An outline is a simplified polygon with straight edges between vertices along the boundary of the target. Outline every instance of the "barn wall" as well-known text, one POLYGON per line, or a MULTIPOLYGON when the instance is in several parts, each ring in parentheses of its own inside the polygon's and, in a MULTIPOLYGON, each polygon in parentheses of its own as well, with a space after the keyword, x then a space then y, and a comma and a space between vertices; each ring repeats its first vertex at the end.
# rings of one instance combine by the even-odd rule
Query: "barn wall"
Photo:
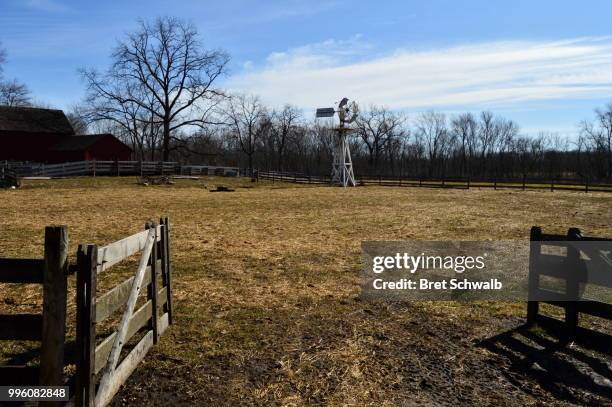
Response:
POLYGON ((52 156, 49 152, 52 146, 56 145, 65 136, 56 134, 9 132, 0 132, 0 160, 19 161, 51 162, 52 156))
POLYGON ((113 160, 126 161, 131 159, 132 153, 131 149, 121 142, 112 136, 108 136, 101 139, 96 143, 88 148, 85 153, 88 160, 113 160))

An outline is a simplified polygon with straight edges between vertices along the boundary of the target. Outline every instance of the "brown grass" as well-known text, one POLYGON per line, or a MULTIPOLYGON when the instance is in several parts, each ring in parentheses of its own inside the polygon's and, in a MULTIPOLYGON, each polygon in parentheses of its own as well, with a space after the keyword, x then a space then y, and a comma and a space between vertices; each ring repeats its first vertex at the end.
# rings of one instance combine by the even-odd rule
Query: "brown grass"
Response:
MULTIPOLYGON (((0 256, 41 257, 44 225, 68 224, 73 254, 78 243, 107 243, 141 230, 146 220, 168 214, 172 223, 176 321, 144 365, 139 368, 116 399, 117 404, 278 405, 455 405, 460 403, 485 405, 580 404, 582 399, 563 399, 544 389, 526 390, 533 382, 520 385, 509 380, 499 359, 475 343, 521 324, 525 309, 524 304, 481 304, 461 305, 449 303, 379 304, 359 302, 360 243, 364 240, 527 239, 531 225, 542 225, 546 232, 564 233, 569 226, 578 227, 590 235, 612 235, 612 194, 596 193, 530 191, 454 190, 378 187, 342 189, 226 179, 182 180, 171 186, 143 187, 131 178, 100 178, 27 182, 20 190, 0 191, 0 256), (211 193, 205 187, 220 184, 236 187, 236 193, 211 193)), ((0 288, 0 308, 8 306, 2 296, 35 306, 39 294, 29 288, 0 288)), ((120 274, 105 276, 111 282, 120 278, 120 274)))

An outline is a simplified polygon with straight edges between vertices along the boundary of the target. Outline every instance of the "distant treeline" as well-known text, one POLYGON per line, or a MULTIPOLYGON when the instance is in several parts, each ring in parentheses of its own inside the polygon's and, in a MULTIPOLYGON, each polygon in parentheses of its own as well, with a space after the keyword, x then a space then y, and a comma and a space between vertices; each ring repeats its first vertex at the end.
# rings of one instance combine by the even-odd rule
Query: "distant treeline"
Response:
MULTIPOLYGON (((582 122, 579 137, 565 138, 553 133, 543 132, 534 137, 521 135, 519 126, 514 122, 487 112, 476 115, 469 113, 449 117, 443 113, 431 112, 420 114, 410 121, 403 115, 383 108, 373 107, 361 112, 350 141, 355 172, 359 175, 422 177, 518 178, 523 177, 569 178, 576 177, 598 180, 611 180, 612 173, 612 104, 605 109, 596 111, 596 122, 582 122)), ((184 140, 185 149, 177 149, 173 158, 185 161, 227 164, 270 170, 296 172, 314 175, 329 175, 336 138, 332 123, 305 122, 299 110, 289 105, 279 111, 269 111, 260 105, 256 120, 245 120, 249 125, 241 127, 237 119, 233 125, 215 126, 184 140)), ((239 97, 239 102, 252 106, 260 103, 257 98, 239 97)))

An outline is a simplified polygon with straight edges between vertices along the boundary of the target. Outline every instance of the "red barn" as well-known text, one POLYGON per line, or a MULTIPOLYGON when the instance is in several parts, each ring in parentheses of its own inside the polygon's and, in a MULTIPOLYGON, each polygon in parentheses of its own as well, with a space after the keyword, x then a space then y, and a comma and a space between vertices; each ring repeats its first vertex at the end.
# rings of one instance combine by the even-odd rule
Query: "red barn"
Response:
POLYGON ((61 110, 0 106, 0 160, 52 163, 89 160, 130 160, 132 149, 110 134, 90 135, 75 135, 74 131, 67 118, 61 110))
POLYGON ((111 134, 95 134, 93 135, 83 135, 64 138, 56 145, 51 150, 55 162, 61 162, 95 160, 115 160, 126 161, 131 158, 132 149, 123 143, 111 134))

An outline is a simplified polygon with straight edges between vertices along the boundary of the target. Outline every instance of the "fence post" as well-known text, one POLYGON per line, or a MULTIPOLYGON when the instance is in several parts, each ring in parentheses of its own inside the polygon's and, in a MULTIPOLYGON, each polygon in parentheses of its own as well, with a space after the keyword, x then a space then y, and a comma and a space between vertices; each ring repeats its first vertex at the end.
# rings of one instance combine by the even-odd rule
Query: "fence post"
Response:
POLYGON ((555 191, 554 190, 554 177, 551 177, 551 192, 555 191))
POLYGON ((96 175, 96 161, 94 158, 93 163, 92 169, 93 175, 94 178, 96 175))
POLYGON ((526 189, 526 176, 527 175, 523 174, 522 183, 523 191, 527 190, 526 189))
POLYGON ((168 323, 172 325, 172 313, 173 309, 172 304, 171 263, 170 258, 170 225, 169 218, 165 217, 160 223, 163 222, 162 237, 162 280, 166 288, 167 295, 166 310, 168 314, 168 323))
POLYGON ((45 229, 44 269, 43 284, 43 313, 39 380, 40 386, 58 386, 63 384, 63 374, 66 316, 67 294, 68 235, 67 226, 52 226, 45 229))
MULTIPOLYGON (((576 334, 579 316, 577 306, 580 293, 580 276, 582 269, 580 266, 580 251, 577 247, 572 247, 570 242, 567 249, 567 258, 570 265, 570 270, 566 278, 566 291, 569 301, 565 303, 565 321, 568 338, 573 338, 576 334)), ((567 233, 567 237, 569 242, 581 240, 581 233, 579 229, 575 228, 570 228, 567 233)))
POLYGON ((155 229, 155 243, 153 244, 149 260, 151 277, 151 281, 147 288, 147 295, 149 300, 150 298, 152 305, 152 314, 150 324, 150 326, 153 331, 153 341, 155 345, 158 341, 159 338, 158 325, 157 290, 157 270, 156 266, 158 254, 157 233, 157 228, 155 223, 147 223, 144 229, 148 229, 152 228, 155 229))
POLYGON ((469 191, 470 187, 470 178, 468 175, 467 180, 467 188, 469 191))
POLYGON ((585 180, 585 193, 588 193, 589 184, 588 181, 589 183, 588 176, 585 180))
POLYGON ((494 190, 498 189, 497 188, 497 180, 498 179, 494 178, 494 190))
POLYGON ((77 315, 77 365, 76 406, 94 407, 95 398, 95 358, 96 336, 96 308, 95 304, 97 279, 97 255, 98 249, 96 245, 89 245, 85 247, 80 246, 77 255, 77 288, 76 293, 77 315))
POLYGON ((528 297, 527 320, 527 324, 531 326, 536 323, 539 309, 539 302, 534 299, 535 295, 537 292, 539 284, 539 270, 537 270, 538 264, 538 260, 541 250, 541 236, 542 232, 540 227, 535 226, 531 228, 530 237, 529 269, 528 282, 528 297))

